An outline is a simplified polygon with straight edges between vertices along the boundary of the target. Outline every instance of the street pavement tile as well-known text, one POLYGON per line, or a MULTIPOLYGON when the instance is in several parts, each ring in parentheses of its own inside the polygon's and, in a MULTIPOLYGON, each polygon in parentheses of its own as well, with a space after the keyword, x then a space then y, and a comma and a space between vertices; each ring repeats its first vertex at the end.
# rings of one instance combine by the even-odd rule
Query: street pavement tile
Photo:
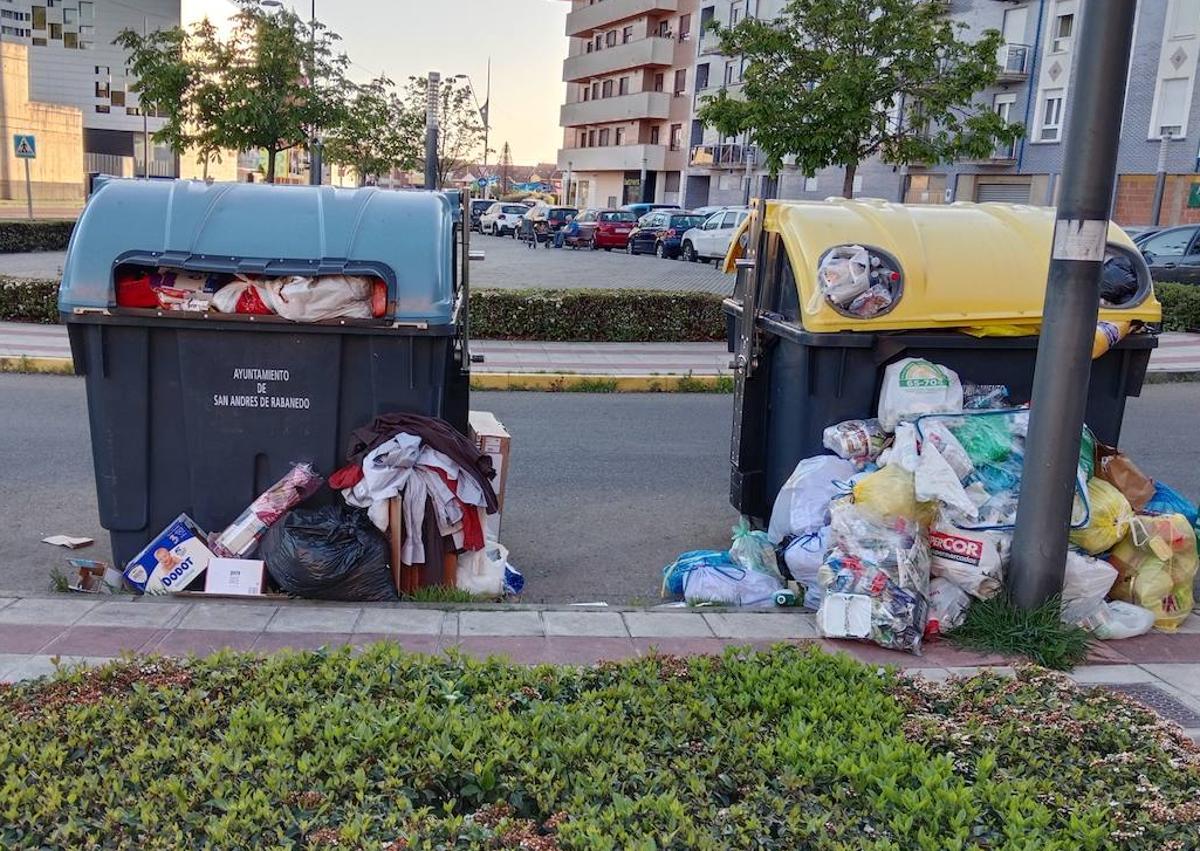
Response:
POLYGON ((247 652, 253 650, 260 633, 236 629, 191 629, 177 628, 166 633, 152 646, 145 647, 143 651, 172 656, 185 656, 191 654, 205 656, 224 650, 247 652))
POLYGON ((713 633, 703 615, 698 612, 634 612, 625 612, 624 617, 631 637, 713 637, 713 633))
POLYGON ((285 606, 280 607, 265 629, 266 633, 289 632, 351 633, 362 611, 360 607, 344 607, 309 605, 285 606))
POLYGON ((22 598, 0 610, 0 623, 19 624, 58 624, 69 625, 74 623, 99 603, 97 599, 85 599, 81 597, 64 595, 57 597, 22 598))
POLYGON ((384 608, 364 607, 362 615, 357 624, 356 631, 375 633, 395 633, 411 635, 439 636, 442 632, 446 613, 435 609, 397 608, 384 608))
POLYGON ((1200 664, 1196 663, 1189 664, 1147 664, 1143 666, 1152 674, 1178 690, 1196 698, 1200 698, 1200 664))
POLYGON ((21 624, 8 624, 0 623, 0 653, 10 654, 15 653, 19 654, 34 653, 62 633, 65 627, 57 625, 21 624))
POLYGON ((1155 679, 1154 675, 1138 665, 1126 664, 1101 664, 1080 666, 1067 673, 1071 678, 1081 685, 1103 684, 1127 684, 1151 682, 1155 679))
POLYGON ((77 626, 68 629, 41 649, 42 654, 66 656, 118 656, 123 652, 140 653, 159 641, 167 631, 152 627, 131 627, 118 629, 106 626, 77 626))
POLYGON ((13 653, 0 653, 0 682, 8 682, 7 672, 21 664, 28 658, 27 654, 13 653))
POLYGON ((547 636, 582 636, 627 638, 628 634, 620 612, 594 611, 546 611, 542 613, 547 636))
POLYGON ((0 610, 19 599, 14 597, 0 597, 0 610))
POLYGON ((767 638, 812 638, 818 636, 812 616, 799 612, 793 613, 712 613, 703 615, 715 635, 722 638, 754 639, 767 638))
POLYGON ((1124 640, 1107 642, 1110 647, 1130 661, 1138 663, 1200 662, 1200 634, 1169 634, 1156 631, 1152 631, 1144 635, 1124 640))
POLYGON ((269 653, 285 649, 300 650, 314 650, 324 647, 334 648, 353 643, 354 636, 348 632, 281 631, 259 633, 252 650, 257 653, 269 653))
POLYGON ((1126 665, 1131 661, 1114 646, 1113 642, 1096 640, 1089 644, 1086 663, 1090 665, 1103 665, 1107 664, 1118 665, 1126 665))
POLYGON ((527 636, 541 638, 545 635, 540 611, 503 610, 483 611, 459 611, 458 633, 459 637, 479 636, 527 636))
POLYGON ((69 657, 57 657, 57 666, 53 657, 46 655, 31 655, 23 657, 23 660, 3 673, 2 679, 13 682, 45 676, 51 676, 61 668, 73 667, 80 664, 86 664, 94 667, 112 660, 102 657, 77 656, 69 657))
POLYGON ((443 642, 443 650, 456 649, 460 652, 478 659, 486 659, 493 656, 503 658, 513 663, 525 665, 535 665, 548 661, 548 640, 541 636, 465 636, 454 642, 443 642))
POLYGON ((638 651, 631 639, 619 637, 595 636, 573 639, 563 636, 548 639, 544 652, 544 660, 554 664, 589 665, 608 660, 617 661, 637 657, 638 651))
MULTIPOLYGON (((994 653, 983 653, 961 649, 942 641, 923 643, 922 648, 923 657, 929 664, 947 668, 960 667, 1003 666, 1010 665, 1013 660, 1000 654, 994 653)), ((911 654, 902 654, 906 656, 911 654)))
MULTIPOLYGON (((1183 634, 1194 633, 1200 633, 1200 615, 1193 611, 1178 628, 1177 632, 1183 634)), ((3 601, 0 601, 1 606, 3 601)))
POLYGON ((823 650, 834 654, 843 653, 867 664, 876 665, 893 665, 906 668, 947 667, 955 662, 934 661, 927 656, 920 656, 884 648, 869 643, 847 639, 822 639, 820 645, 823 650))
POLYGON ((632 642, 642 656, 653 654, 687 656, 706 655, 718 655, 723 653, 725 648, 737 644, 724 639, 697 637, 635 637, 632 642))
POLYGON ((177 627, 184 629, 205 630, 227 630, 253 632, 258 632, 263 630, 277 611, 277 607, 272 605, 246 604, 223 602, 196 602, 186 604, 186 610, 177 627))
POLYGON ((178 620, 183 610, 183 604, 175 603, 144 603, 125 601, 106 601, 99 604, 84 614, 75 624, 81 626, 142 627, 168 627, 178 620))
POLYGON ((403 634, 387 632, 355 632, 350 639, 354 646, 362 648, 377 643, 385 643, 397 645, 406 652, 428 655, 433 655, 437 653, 441 644, 441 640, 437 635, 421 634, 403 634))

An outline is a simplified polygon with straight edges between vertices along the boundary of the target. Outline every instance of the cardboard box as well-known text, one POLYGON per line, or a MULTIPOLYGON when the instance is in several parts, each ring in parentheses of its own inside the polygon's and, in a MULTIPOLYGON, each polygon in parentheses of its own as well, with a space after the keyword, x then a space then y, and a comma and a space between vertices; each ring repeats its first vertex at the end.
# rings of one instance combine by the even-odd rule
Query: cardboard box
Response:
POLYGON ((480 451, 491 457, 496 474, 493 485, 497 495, 500 510, 496 514, 487 516, 487 536, 498 541, 504 504, 506 485, 510 465, 511 437, 504 425, 490 412, 472 411, 469 414, 469 425, 470 437, 480 451))
POLYGON ((261 560, 215 557, 209 562, 205 577, 204 593, 231 596, 261 596, 266 588, 266 571, 265 562, 261 560))
POLYGON ((127 582, 138 591, 144 593, 173 593, 184 589, 204 571, 214 556, 204 543, 206 536, 186 514, 181 514, 144 548, 127 566, 124 573, 127 582))

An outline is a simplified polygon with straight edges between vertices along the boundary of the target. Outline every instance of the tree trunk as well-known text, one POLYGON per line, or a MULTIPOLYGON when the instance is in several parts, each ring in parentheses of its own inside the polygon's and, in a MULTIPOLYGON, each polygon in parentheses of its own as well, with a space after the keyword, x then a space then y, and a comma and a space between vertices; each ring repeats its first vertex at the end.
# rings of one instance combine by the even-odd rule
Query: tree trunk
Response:
POLYGON ((203 165, 202 176, 204 181, 207 182, 208 178, 209 155, 206 151, 203 155, 203 165))
POLYGON ((276 155, 277 151, 273 146, 268 149, 268 160, 266 176, 266 182, 272 185, 275 181, 275 173, 276 155))
POLYGON ((857 169, 857 163, 852 163, 845 166, 842 194, 844 198, 854 198, 854 181, 857 169))

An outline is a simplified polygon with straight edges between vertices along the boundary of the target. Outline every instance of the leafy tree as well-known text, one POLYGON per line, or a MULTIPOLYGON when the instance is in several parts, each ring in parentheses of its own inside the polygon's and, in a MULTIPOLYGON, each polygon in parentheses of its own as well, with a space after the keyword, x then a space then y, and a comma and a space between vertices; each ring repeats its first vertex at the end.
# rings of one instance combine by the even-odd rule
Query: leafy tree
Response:
POLYGON ((155 113, 165 119, 164 125, 153 134, 153 140, 168 145, 175 154, 181 154, 193 144, 188 128, 193 118, 189 111, 190 95, 199 80, 200 69, 187 55, 188 33, 179 26, 143 34, 127 28, 120 33, 113 43, 126 48, 128 66, 138 81, 130 87, 139 94, 139 106, 143 111, 155 113))
POLYGON ((777 20, 745 19, 732 28, 715 26, 723 55, 741 55, 747 60, 740 94, 723 89, 703 103, 698 117, 727 136, 747 133, 762 152, 772 177, 777 176, 785 156, 794 156, 797 165, 808 177, 833 164, 844 168, 843 195, 851 197, 858 163, 875 155, 896 164, 945 162, 957 158, 986 158, 999 142, 1010 142, 1022 135, 1022 126, 1007 123, 987 105, 972 101, 977 92, 996 82, 1001 34, 991 29, 975 42, 960 40, 957 32, 965 26, 947 19, 944 3, 927 0, 789 0, 777 20))
POLYGON ((325 136, 325 155, 329 161, 354 169, 360 186, 369 178, 389 173, 394 168, 410 171, 420 163, 423 141, 424 113, 412 110, 396 95, 394 83, 383 75, 366 84, 355 86, 347 105, 345 119, 325 136))
MULTIPOLYGON (((475 158, 476 153, 480 152, 484 133, 483 123, 468 86, 455 77, 441 80, 439 94, 439 129, 436 170, 437 186, 444 187, 448 176, 475 158)), ((426 112, 428 80, 424 77, 410 77, 404 100, 407 110, 419 115, 423 128, 426 112)), ((423 142, 420 163, 424 167, 423 142)))

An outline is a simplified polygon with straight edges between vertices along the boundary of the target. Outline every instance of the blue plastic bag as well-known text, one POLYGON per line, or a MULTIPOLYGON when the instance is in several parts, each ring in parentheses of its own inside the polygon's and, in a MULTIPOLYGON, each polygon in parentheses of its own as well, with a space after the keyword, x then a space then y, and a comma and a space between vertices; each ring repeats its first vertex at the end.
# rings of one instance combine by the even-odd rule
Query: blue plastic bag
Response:
POLYGON ((1155 491, 1153 496, 1144 507, 1143 512, 1149 514, 1182 514, 1192 526, 1196 525, 1198 517, 1197 505, 1191 502, 1169 486, 1161 482, 1154 481, 1155 491))
POLYGON ((683 553, 671 564, 663 568, 663 577, 662 596, 682 595, 684 591, 685 578, 693 570, 712 567, 725 568, 734 566, 727 551, 696 550, 683 553))

